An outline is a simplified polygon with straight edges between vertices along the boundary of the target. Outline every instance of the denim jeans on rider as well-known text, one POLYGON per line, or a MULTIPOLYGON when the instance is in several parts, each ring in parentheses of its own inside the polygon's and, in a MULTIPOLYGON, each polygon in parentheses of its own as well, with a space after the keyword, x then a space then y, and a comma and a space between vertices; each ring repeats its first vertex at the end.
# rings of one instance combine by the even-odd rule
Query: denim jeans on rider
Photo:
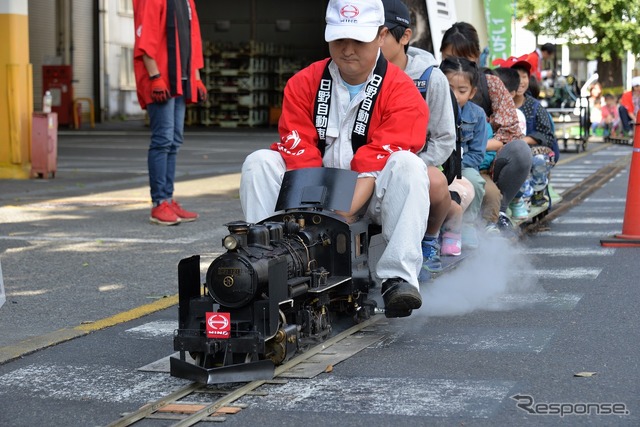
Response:
POLYGON ((147 106, 147 110, 150 120, 151 140, 148 152, 148 168, 151 199, 155 206, 163 201, 172 199, 173 195, 177 153, 183 141, 184 122, 186 106, 183 97, 179 96, 171 99, 163 104, 152 103, 147 106))

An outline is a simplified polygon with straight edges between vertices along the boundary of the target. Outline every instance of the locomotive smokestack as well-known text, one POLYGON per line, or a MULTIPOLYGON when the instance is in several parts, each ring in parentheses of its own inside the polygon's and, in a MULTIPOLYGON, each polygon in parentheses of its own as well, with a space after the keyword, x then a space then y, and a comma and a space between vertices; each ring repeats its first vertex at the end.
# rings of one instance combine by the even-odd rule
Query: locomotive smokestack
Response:
POLYGON ((247 232, 250 226, 250 224, 245 221, 236 221, 224 224, 228 229, 228 231, 232 234, 247 234, 247 232))

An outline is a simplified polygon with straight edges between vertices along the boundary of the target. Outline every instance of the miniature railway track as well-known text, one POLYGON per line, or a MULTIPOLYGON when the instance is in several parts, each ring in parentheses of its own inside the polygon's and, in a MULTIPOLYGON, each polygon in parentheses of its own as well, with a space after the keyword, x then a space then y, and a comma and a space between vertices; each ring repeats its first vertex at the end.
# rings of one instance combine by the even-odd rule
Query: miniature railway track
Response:
POLYGON ((604 138, 604 141, 609 143, 627 145, 633 145, 633 136, 608 136, 604 138))
MULTIPOLYGON (((148 420, 156 419, 167 420, 176 420, 173 427, 182 427, 191 426, 201 421, 224 421, 223 415, 235 413, 242 409, 243 405, 233 405, 233 402, 246 395, 257 394, 253 391, 265 384, 282 383, 287 380, 272 379, 249 382, 226 390, 211 388, 203 384, 195 383, 189 384, 159 400, 146 404, 136 411, 125 414, 119 419, 111 423, 107 427, 122 427, 129 426, 143 419, 148 420), (213 395, 222 393, 224 395, 207 404, 180 401, 184 398, 195 393, 204 393, 213 395)), ((282 365, 276 367, 274 377, 276 378, 309 359, 315 355, 325 351, 332 346, 381 320, 385 316, 375 315, 370 318, 313 347, 282 365)))
POLYGON ((549 222, 563 214, 569 209, 580 203, 587 197, 605 184, 623 170, 628 167, 631 156, 631 154, 620 158, 596 171, 579 183, 570 188, 562 194, 563 200, 552 208, 553 209, 541 218, 537 218, 532 222, 527 224, 523 224, 522 228, 523 232, 530 233, 534 233, 538 231, 549 222))

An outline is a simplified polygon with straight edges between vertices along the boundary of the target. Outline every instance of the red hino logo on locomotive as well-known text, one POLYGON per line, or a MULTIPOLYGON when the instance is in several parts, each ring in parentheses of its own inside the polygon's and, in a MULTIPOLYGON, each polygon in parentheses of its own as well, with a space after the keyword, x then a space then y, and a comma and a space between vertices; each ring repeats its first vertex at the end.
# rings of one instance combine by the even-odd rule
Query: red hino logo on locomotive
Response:
POLYGON ((352 5, 345 5, 340 11, 340 15, 347 20, 351 22, 355 22, 355 18, 360 14, 359 10, 356 6, 352 5))
POLYGON ((230 313, 214 312, 206 312, 206 336, 209 338, 229 338, 230 336, 231 323, 230 322, 230 313))

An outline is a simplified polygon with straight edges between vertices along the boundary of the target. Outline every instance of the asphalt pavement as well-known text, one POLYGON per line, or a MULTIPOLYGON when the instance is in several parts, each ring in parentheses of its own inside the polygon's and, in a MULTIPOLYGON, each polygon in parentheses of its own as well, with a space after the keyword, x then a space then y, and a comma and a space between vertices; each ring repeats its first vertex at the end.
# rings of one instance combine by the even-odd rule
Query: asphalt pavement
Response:
POLYGON ((170 227, 150 224, 149 220, 150 204, 146 160, 149 132, 142 121, 103 125, 92 130, 61 130, 58 135, 57 168, 54 179, 0 180, 0 261, 3 273, 6 301, 0 313, 0 363, 57 341, 87 333, 176 303, 177 263, 181 258, 200 253, 206 258, 220 252, 225 223, 242 217, 238 196, 239 172, 244 157, 255 149, 265 147, 278 138, 275 130, 214 132, 201 128, 186 131, 185 142, 179 154, 174 197, 186 208, 200 213, 199 221, 170 227))
MULTIPOLYGON (((263 396, 246 396, 240 401, 248 406, 225 421, 228 426, 269 425, 293 426, 538 425, 640 426, 640 356, 638 248, 603 248, 598 241, 620 231, 627 198, 628 168, 538 233, 513 246, 500 239, 487 239, 455 271, 421 287, 425 306, 408 318, 383 320, 371 329, 382 338, 375 344, 333 367, 332 373, 265 387, 263 396)), ((0 308, 0 424, 11 426, 101 426, 186 384, 162 371, 142 369, 172 353, 171 335, 177 324, 177 262, 186 256, 201 254, 203 270, 220 251, 226 222, 242 217, 238 198, 239 168, 246 154, 274 142, 276 130, 215 132, 205 129, 187 130, 186 142, 179 155, 176 199, 202 216, 198 221, 173 227, 150 225, 146 161, 148 130, 139 122, 116 128, 60 132, 56 178, 19 181, 0 180, 0 256, 7 302, 0 308)), ((629 156, 632 147, 595 144, 572 161, 555 168, 552 179, 558 188, 568 188, 614 160, 629 156)))

